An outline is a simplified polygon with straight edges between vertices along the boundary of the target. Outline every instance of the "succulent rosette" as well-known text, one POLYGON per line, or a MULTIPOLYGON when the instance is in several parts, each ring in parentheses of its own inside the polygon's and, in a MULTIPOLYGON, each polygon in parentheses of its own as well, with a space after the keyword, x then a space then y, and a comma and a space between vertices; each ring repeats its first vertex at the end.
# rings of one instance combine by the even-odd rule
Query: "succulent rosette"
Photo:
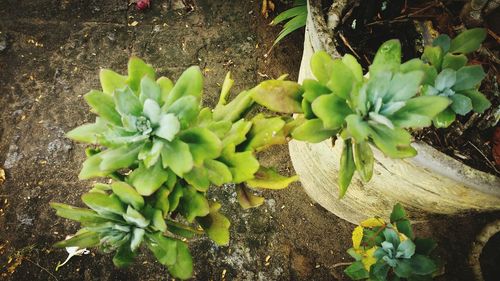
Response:
POLYGON ((59 203, 51 203, 59 216, 80 222, 83 228, 72 238, 55 245, 60 247, 77 246, 82 248, 97 246, 107 252, 116 251, 114 262, 116 266, 126 266, 132 262, 141 244, 145 243, 158 260, 167 267, 173 276, 182 279, 189 278, 193 272, 192 260, 188 247, 179 237, 189 238, 205 233, 218 245, 228 245, 230 220, 219 212, 221 204, 206 197, 209 186, 220 186, 231 183, 236 184, 237 197, 243 208, 258 207, 265 199, 252 193, 250 188, 281 189, 297 180, 297 176, 287 177, 278 174, 273 168, 261 166, 255 154, 271 145, 285 143, 295 123, 292 119, 283 117, 268 117, 261 113, 245 119, 254 103, 247 90, 237 94, 231 101, 227 101, 233 82, 228 73, 223 84, 218 104, 214 109, 201 107, 203 76, 198 67, 189 67, 175 83, 163 76, 157 79, 154 68, 134 56, 128 63, 128 75, 124 76, 107 69, 101 71, 100 76, 102 91, 91 90, 84 98, 98 116, 95 122, 79 126, 66 134, 70 139, 95 145, 87 151, 88 156, 79 175, 80 179, 110 177, 114 180, 109 184, 96 184, 92 190, 82 196, 82 200, 90 209, 79 208, 59 203))

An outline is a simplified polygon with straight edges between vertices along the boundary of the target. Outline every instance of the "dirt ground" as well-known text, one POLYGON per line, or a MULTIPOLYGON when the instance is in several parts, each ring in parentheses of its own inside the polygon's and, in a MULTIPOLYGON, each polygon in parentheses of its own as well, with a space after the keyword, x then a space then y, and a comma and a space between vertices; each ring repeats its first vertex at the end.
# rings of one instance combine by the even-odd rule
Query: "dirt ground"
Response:
MULTIPOLYGON (((6 180, 0 187, 0 280, 171 280, 166 270, 146 251, 138 257, 138 262, 126 269, 115 269, 110 256, 91 250, 91 254, 75 258, 55 272, 56 264, 66 258, 66 251, 52 248, 52 244, 77 230, 79 225, 55 216, 48 203, 53 201, 82 206, 80 196, 89 189, 90 182, 78 181, 77 175, 84 159, 84 146, 64 138, 65 132, 94 118, 81 96, 89 90, 99 88, 98 69, 104 66, 124 73, 129 56, 137 55, 153 65, 159 73, 175 79, 188 66, 197 64, 205 71, 205 105, 214 105, 226 71, 232 71, 236 91, 248 88, 267 78, 289 73, 291 79, 297 79, 303 38, 298 32, 274 49, 268 57, 264 56, 280 29, 266 25, 270 22, 259 15, 260 0, 191 0, 177 1, 153 0, 151 9, 140 13, 123 0, 3 0, 0 10, 0 167, 5 170, 6 180)), ((218 189, 210 194, 223 202, 223 212, 231 217, 231 244, 226 247, 218 247, 206 237, 197 238, 189 244, 195 263, 194 280, 346 280, 341 268, 333 265, 351 260, 345 252, 351 243, 350 235, 353 225, 338 218, 311 201, 303 191, 298 182, 286 190, 266 193, 267 202, 259 208, 245 211, 237 204, 234 190, 218 189)), ((433 236, 439 243, 438 253, 445 263, 447 273, 438 280, 473 280, 466 261, 471 243, 480 228, 500 215, 496 214, 433 217, 416 225, 417 233, 426 236, 433 236)), ((261 155, 263 163, 276 165, 281 172, 292 174, 293 170, 286 146, 281 146, 261 155)))

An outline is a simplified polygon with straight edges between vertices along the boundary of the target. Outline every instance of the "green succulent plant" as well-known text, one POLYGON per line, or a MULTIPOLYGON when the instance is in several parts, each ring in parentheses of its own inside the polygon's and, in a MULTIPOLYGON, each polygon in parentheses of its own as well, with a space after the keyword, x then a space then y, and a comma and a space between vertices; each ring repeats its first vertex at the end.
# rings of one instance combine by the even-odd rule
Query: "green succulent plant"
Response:
POLYGON ((411 226, 404 209, 400 204, 396 204, 390 216, 389 224, 382 219, 377 217, 368 219, 355 228, 352 235, 353 247, 347 251, 356 261, 346 268, 344 272, 353 280, 370 280, 375 281, 398 280, 431 280, 434 275, 437 274, 439 262, 430 256, 431 252, 435 249, 436 244, 432 239, 424 238, 415 238, 411 226))
POLYGON ((486 37, 486 30, 481 28, 473 28, 465 31, 459 34, 456 38, 452 39, 447 35, 443 34, 434 39, 431 45, 425 47, 422 60, 430 65, 426 81, 422 90, 422 94, 428 96, 442 96, 450 98, 452 102, 448 108, 436 116, 433 123, 437 127, 448 127, 456 118, 456 114, 465 115, 471 111, 482 113, 492 105, 489 101, 478 89, 485 76, 485 74, 481 65, 467 65, 468 60, 466 55, 477 50, 486 37))
POLYGON ((311 70, 317 80, 305 79, 301 87, 289 81, 265 81, 251 91, 256 102, 272 110, 283 113, 299 113, 296 126, 290 133, 294 139, 315 143, 331 138, 342 137, 344 146, 340 160, 338 180, 340 191, 340 197, 344 196, 356 170, 363 180, 368 181, 372 178, 374 161, 372 147, 376 147, 391 158, 403 158, 415 156, 417 152, 411 145, 412 137, 408 130, 430 126, 432 119, 449 105, 450 101, 447 97, 435 96, 416 96, 426 73, 422 69, 413 70, 405 64, 401 65, 401 47, 398 40, 391 40, 384 43, 379 49, 369 70, 369 78, 364 78, 361 66, 354 57, 348 54, 340 59, 333 59, 325 52, 318 52, 313 55, 311 61, 311 70), (288 90, 293 86, 301 89, 296 91, 288 90))
POLYGON ((282 189, 297 180, 297 176, 287 177, 281 175, 272 168, 261 166, 255 153, 272 145, 286 142, 289 133, 296 123, 293 119, 284 117, 269 117, 260 113, 247 120, 247 114, 254 104, 249 92, 245 91, 237 95, 229 103, 228 98, 233 81, 228 73, 222 87, 219 101, 215 109, 201 107, 203 77, 198 67, 189 67, 175 83, 165 77, 157 78, 153 68, 134 56, 129 62, 127 77, 108 70, 102 70, 100 76, 102 91, 91 90, 84 98, 98 116, 95 123, 84 124, 67 133, 68 138, 93 145, 78 177, 85 179, 110 176, 114 181, 111 185, 97 183, 90 192, 82 196, 82 200, 91 209, 84 209, 58 203, 52 204, 59 216, 80 222, 83 228, 73 238, 60 242, 56 246, 98 247, 108 252, 116 251, 114 262, 116 266, 125 266, 131 263, 141 243, 145 243, 160 263, 166 266, 174 277, 185 279, 192 275, 192 259, 186 244, 176 237, 190 238, 205 233, 218 245, 228 245, 230 221, 220 212, 221 204, 207 198, 208 187, 234 183, 240 204, 244 208, 257 207, 263 203, 264 198, 254 195, 250 188, 261 189, 282 189))

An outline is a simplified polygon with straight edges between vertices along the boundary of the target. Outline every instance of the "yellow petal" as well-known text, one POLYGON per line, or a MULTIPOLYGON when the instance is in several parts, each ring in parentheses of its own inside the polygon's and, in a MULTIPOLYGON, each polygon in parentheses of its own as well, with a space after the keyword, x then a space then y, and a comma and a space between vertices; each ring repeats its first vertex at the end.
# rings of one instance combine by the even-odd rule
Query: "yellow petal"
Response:
POLYGON ((376 217, 372 218, 370 218, 362 222, 361 221, 361 226, 369 228, 381 226, 385 225, 385 223, 383 219, 376 217))
POLYGON ((353 248, 355 249, 359 248, 363 237, 363 228, 362 226, 358 226, 353 230, 352 234, 353 248))

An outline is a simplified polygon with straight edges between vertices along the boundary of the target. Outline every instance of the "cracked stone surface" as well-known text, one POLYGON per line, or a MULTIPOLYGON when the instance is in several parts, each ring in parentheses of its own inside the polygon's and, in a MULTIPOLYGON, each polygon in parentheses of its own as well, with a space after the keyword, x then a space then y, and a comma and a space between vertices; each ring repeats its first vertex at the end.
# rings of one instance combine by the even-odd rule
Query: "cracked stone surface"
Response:
MULTIPOLYGON (((125 73, 127 60, 132 55, 139 56, 153 65, 160 74, 176 79, 185 68, 195 64, 200 66, 205 76, 205 105, 215 105, 225 73, 230 70, 235 81, 234 92, 246 89, 269 77, 276 77, 289 72, 291 80, 297 78, 301 55, 302 38, 298 32, 278 46, 268 57, 264 57, 280 29, 268 27, 268 22, 259 15, 259 1, 243 0, 226 1, 218 0, 152 0, 152 8, 142 12, 137 11, 124 0, 3 0, 0 14, 0 167, 6 170, 6 180, 0 187, 0 280, 130 280, 171 280, 166 270, 146 251, 142 252, 133 266, 120 270, 113 266, 111 256, 92 250, 92 254, 74 258, 55 273, 56 264, 66 258, 66 251, 51 248, 52 244, 77 230, 78 224, 56 217, 47 203, 54 201, 81 206, 80 196, 89 189, 91 181, 78 181, 77 175, 85 157, 83 145, 64 138, 64 132, 94 119, 82 97, 88 90, 99 87, 98 68, 109 68, 125 73)), ((296 182, 288 189, 276 192, 264 192, 267 202, 258 209, 242 210, 236 202, 234 189, 224 188, 211 191, 210 196, 223 202, 222 212, 229 215, 232 222, 230 246, 220 248, 205 236, 191 240, 190 248, 194 258, 194 280, 345 280, 342 269, 332 265, 350 260, 345 252, 350 246, 350 232, 354 226, 327 212, 309 199, 296 182)), ((445 222, 451 218, 435 217, 433 223, 422 223, 417 226, 419 233, 435 236, 444 248, 440 253, 461 280, 471 280, 465 264, 468 247, 478 229, 489 217, 454 217, 455 226, 445 222)), ((276 166, 281 173, 293 174, 286 146, 279 146, 259 155, 264 164, 276 166)))

